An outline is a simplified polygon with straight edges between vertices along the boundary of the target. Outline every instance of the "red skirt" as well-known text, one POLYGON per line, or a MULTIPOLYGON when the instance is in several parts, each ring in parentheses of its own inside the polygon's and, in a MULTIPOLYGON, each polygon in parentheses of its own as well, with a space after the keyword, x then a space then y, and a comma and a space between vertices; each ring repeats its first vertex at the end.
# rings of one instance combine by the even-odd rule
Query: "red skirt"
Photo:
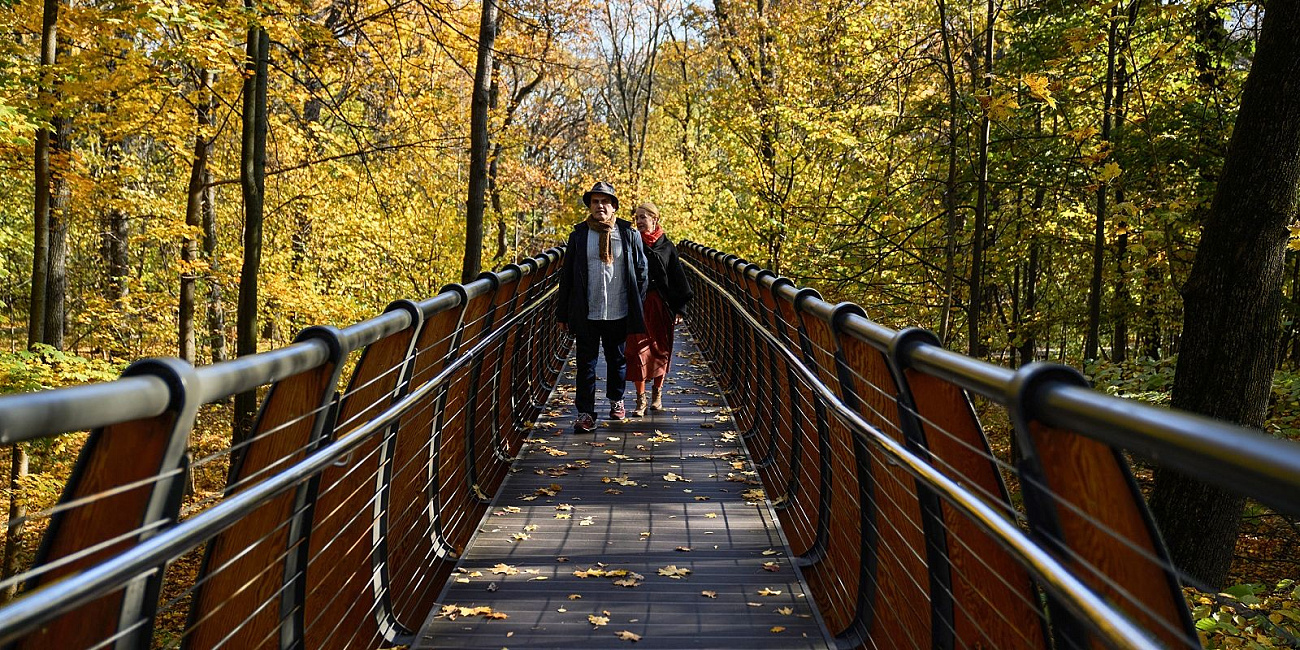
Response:
POLYGON ((627 381, 649 381, 667 374, 672 353, 675 316, 668 308, 657 290, 652 289, 648 292, 643 305, 643 312, 647 333, 629 334, 626 343, 627 381))

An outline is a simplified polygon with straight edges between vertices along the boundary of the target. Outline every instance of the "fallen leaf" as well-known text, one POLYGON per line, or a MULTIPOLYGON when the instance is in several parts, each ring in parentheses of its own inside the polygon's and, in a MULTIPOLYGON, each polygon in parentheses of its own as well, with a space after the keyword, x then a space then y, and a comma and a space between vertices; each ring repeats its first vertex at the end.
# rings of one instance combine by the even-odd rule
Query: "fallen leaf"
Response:
POLYGON ((530 535, 523 533, 514 533, 511 539, 514 541, 522 541, 526 540, 531 539, 530 535))
POLYGON ((620 639, 635 642, 639 641, 642 637, 629 631, 624 630, 615 633, 620 639))
POLYGON ((793 609, 790 607, 784 607, 776 610, 776 613, 783 615, 790 615, 793 613, 793 609))
POLYGON ((711 497, 707 496, 695 496, 694 499, 696 501, 709 501, 711 497))
POLYGON ((767 571, 774 572, 779 571, 780 567, 779 563, 775 562, 765 562, 762 566, 763 569, 767 571))
POLYGON ((770 549, 769 549, 762 551, 762 555, 767 556, 769 556, 778 554, 778 552, 774 550, 770 549))
POLYGON ((707 513, 706 512, 705 517, 706 518, 714 519, 718 517, 719 516, 715 513, 707 513))
POLYGON ((681 552, 691 552, 692 548, 685 546, 677 546, 674 550, 681 552))
POLYGON ((670 565, 658 569, 658 575, 669 577, 673 579, 679 579, 690 574, 691 570, 688 568, 680 568, 675 565, 670 565))
POLYGON ((773 590, 769 588, 765 587, 757 592, 760 596, 770 596, 779 595, 783 592, 779 590, 773 590))
POLYGON ((708 598, 716 598, 717 596, 716 591, 706 590, 701 592, 701 595, 708 598))
POLYGON ((583 597, 579 594, 569 594, 568 599, 572 601, 581 599, 583 597))
POLYGON ((770 632, 775 633, 779 633, 783 632, 786 628, 782 626, 775 626, 770 629, 770 632))
POLYGON ((516 575, 521 572, 516 567, 502 563, 499 563, 492 568, 492 574, 516 575))
POLYGON ((609 618, 605 616, 588 615, 588 621, 594 626, 604 626, 609 622, 609 618))
POLYGON ((530 524, 525 526, 523 530, 527 532, 532 532, 538 530, 539 526, 535 524, 530 524))
POLYGON ((594 520, 593 516, 588 516, 579 521, 579 526, 589 526, 594 524, 594 520))

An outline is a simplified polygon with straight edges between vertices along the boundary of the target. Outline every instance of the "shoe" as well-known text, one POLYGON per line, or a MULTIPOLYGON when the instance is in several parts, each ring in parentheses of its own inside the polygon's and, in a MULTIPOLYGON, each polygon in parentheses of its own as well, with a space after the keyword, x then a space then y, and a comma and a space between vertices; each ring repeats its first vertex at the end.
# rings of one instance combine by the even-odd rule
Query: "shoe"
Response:
POLYGON ((650 408, 654 410, 663 410, 662 395, 662 386, 654 386, 652 390, 652 395, 650 404, 650 408))
POLYGON ((595 430, 596 426, 595 419, 592 414, 584 413, 580 413, 577 417, 574 424, 574 433, 589 433, 595 430))
POLYGON ((610 413, 610 419, 615 420, 622 420, 626 418, 626 410, 622 401, 612 402, 610 413))
POLYGON ((636 399, 636 406, 631 415, 638 417, 643 417, 645 414, 648 407, 648 397, 646 392, 638 392, 636 399))

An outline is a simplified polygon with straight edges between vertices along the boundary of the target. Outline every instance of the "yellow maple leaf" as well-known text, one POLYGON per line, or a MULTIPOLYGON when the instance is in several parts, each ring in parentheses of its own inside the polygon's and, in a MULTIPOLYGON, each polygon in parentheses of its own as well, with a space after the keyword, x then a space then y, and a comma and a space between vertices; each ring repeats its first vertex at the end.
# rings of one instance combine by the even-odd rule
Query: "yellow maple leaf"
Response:
POLYGON ((786 628, 782 626, 775 626, 770 629, 770 632, 775 633, 779 633, 783 632, 786 628))
POLYGON ((1050 89, 1050 79, 1041 75, 1027 74, 1022 77, 1022 81, 1025 85, 1028 93, 1032 98, 1044 102, 1050 107, 1055 108, 1056 104, 1056 100, 1052 97, 1050 89))
POLYGON ((779 595, 783 592, 780 590, 773 590, 769 588, 765 587, 757 592, 760 596, 770 596, 779 595))
POLYGON ((588 615, 588 621, 594 626, 604 626, 609 622, 609 618, 605 616, 588 615))
POLYGON ((673 579, 680 579, 690 574, 691 570, 688 568, 680 568, 675 565, 670 565, 658 569, 658 575, 669 577, 673 579))
POLYGON ((1121 170, 1118 164, 1114 162, 1110 162, 1103 166, 1098 175, 1098 180, 1102 182, 1108 182, 1116 178, 1121 174, 1121 170))
POLYGON ((640 640, 641 636, 625 630, 623 631, 616 632, 616 634, 620 639, 635 642, 640 640))

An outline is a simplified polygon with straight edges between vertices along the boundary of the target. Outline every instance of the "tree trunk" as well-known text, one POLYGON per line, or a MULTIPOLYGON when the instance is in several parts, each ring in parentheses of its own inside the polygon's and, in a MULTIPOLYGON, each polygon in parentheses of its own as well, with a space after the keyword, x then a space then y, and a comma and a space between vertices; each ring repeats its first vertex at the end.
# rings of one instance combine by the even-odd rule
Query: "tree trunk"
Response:
MULTIPOLYGON (((1281 291, 1289 221, 1295 214, 1300 176, 1300 2, 1272 2, 1264 15, 1254 62, 1243 89, 1241 105, 1221 175, 1187 284, 1183 288, 1185 311, 1172 397, 1172 406, 1254 427, 1262 427, 1271 390, 1273 365, 1281 327, 1281 291)), ((1210 588, 1223 585, 1231 561, 1245 499, 1173 470, 1159 468, 1150 505, 1177 566, 1210 588)))
MULTIPOLYGON (((11 446, 11 470, 9 480, 9 507, 7 520, 9 527, 6 533, 2 571, 0 580, 7 579, 17 574, 22 568, 19 562, 19 555, 22 549, 22 538, 27 510, 21 496, 21 479, 28 475, 28 457, 25 446, 21 443, 11 446)), ((17 585, 11 585, 0 592, 0 605, 13 600, 17 591, 17 585)))
MULTIPOLYGON (((53 137, 51 130, 42 128, 37 130, 34 152, 34 238, 28 333, 28 347, 45 341, 46 300, 48 283, 49 247, 49 225, 51 202, 50 151, 53 137)), ((59 0, 44 0, 43 8, 40 60, 42 69, 41 102, 52 109, 57 97, 53 67, 57 61, 57 22, 60 6, 59 0)))
POLYGON ((471 102, 470 157, 468 191, 466 206, 466 237, 461 279, 462 283, 468 283, 480 274, 483 242, 483 224, 488 173, 488 157, 489 149, 488 126, 493 48, 496 32, 496 0, 482 0, 477 58, 471 102))
POLYGON ((211 359, 214 364, 225 361, 228 357, 222 287, 218 278, 219 266, 217 252, 217 242, 215 204, 215 191, 211 170, 205 170, 203 181, 204 186, 202 207, 203 239, 203 255, 209 269, 208 282, 208 324, 211 359))
MULTIPOLYGON (((1099 179, 1096 191, 1094 237, 1093 242, 1092 275, 1088 300, 1088 317, 1084 353, 1085 360, 1098 359, 1101 310, 1101 299, 1105 244, 1105 226, 1108 207, 1108 196, 1109 182, 1099 179)), ((1114 95, 1114 82, 1118 39, 1117 10, 1112 10, 1108 31, 1106 77, 1104 81, 1103 102, 1101 120, 1101 144, 1110 154, 1114 95)))
MULTIPOLYGON (((241 269, 237 318, 237 357, 257 353, 258 277, 261 258, 265 176, 267 120, 266 112, 269 39, 264 29, 257 26, 249 28, 242 108, 241 183, 245 212, 243 264, 241 269)), ((242 442, 251 432, 256 412, 257 397, 254 389, 236 396, 235 412, 234 443, 242 442)), ((246 7, 252 8, 251 0, 246 0, 246 7)))
POLYGON ((951 333, 951 319, 955 304, 956 260, 957 237, 960 225, 958 212, 957 181, 959 104, 957 84, 951 44, 951 35, 948 24, 945 0, 937 0, 943 49, 943 70, 948 88, 948 112, 947 173, 944 185, 943 201, 945 217, 944 253, 945 257, 942 312, 940 316, 939 335, 940 341, 946 344, 951 333))
MULTIPOLYGON (((196 131, 187 196, 185 220, 190 232, 201 231, 203 224, 203 206, 206 188, 204 184, 210 147, 207 130, 211 123, 208 90, 210 83, 210 73, 205 70, 199 70, 196 76, 199 97, 196 106, 196 131)), ((182 258, 178 326, 178 346, 180 358, 194 364, 197 356, 194 314, 197 276, 195 268, 198 257, 198 239, 188 232, 182 241, 181 254, 182 258)))
MULTIPOLYGON (((977 199, 974 218, 974 230, 972 237, 970 284, 970 297, 968 311, 968 350, 971 357, 982 357, 985 351, 981 338, 980 325, 982 306, 983 258, 988 217, 990 121, 989 110, 985 110, 981 117, 978 141, 977 199)), ((984 77, 982 83, 985 96, 992 98, 993 55, 995 8, 993 0, 987 0, 986 9, 987 24, 983 39, 984 77)))
POLYGON ((65 306, 67 289, 68 213, 71 190, 66 178, 71 165, 70 144, 70 118, 57 117, 53 120, 54 132, 50 149, 50 157, 49 246, 46 286, 44 342, 59 350, 64 348, 65 306))

